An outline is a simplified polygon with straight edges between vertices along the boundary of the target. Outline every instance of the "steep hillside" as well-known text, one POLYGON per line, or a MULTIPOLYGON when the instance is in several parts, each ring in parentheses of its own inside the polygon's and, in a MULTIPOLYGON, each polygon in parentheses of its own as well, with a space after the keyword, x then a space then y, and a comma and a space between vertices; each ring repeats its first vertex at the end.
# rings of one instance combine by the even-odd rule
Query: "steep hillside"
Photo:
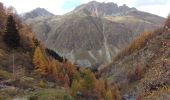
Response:
POLYGON ((73 60, 79 60, 86 61, 86 60, 91 63, 89 64, 94 64, 100 62, 100 63, 107 62, 111 61, 111 55, 117 53, 116 48, 119 49, 123 47, 125 45, 130 42, 133 36, 131 31, 127 29, 124 25, 108 21, 108 20, 103 19, 95 17, 87 16, 83 17, 75 17, 67 18, 62 25, 59 26, 54 35, 49 35, 49 36, 46 43, 45 44, 49 47, 65 55, 73 60))
POLYGON ((117 55, 112 63, 108 66, 101 70, 102 77, 103 77, 107 78, 110 84, 115 83, 119 85, 123 94, 125 98, 136 98, 144 100, 146 99, 153 100, 157 99, 160 100, 169 100, 170 98, 170 58, 169 60, 170 56, 169 57, 170 51, 170 28, 168 25, 168 21, 164 28, 161 28, 152 32, 148 33, 144 33, 133 41, 130 45, 117 55))
POLYGON ((81 5, 74 10, 64 15, 60 16, 51 16, 46 17, 42 16, 34 18, 31 18, 25 22, 33 26, 33 31, 38 39, 44 43, 48 47, 54 50, 64 56, 68 58, 73 62, 78 64, 82 66, 91 66, 97 64, 102 64, 110 62, 112 60, 112 56, 116 54, 119 50, 123 48, 135 37, 142 32, 151 30, 156 28, 162 25, 164 18, 158 16, 143 12, 139 11, 134 8, 130 8, 125 5, 121 6, 117 6, 116 4, 112 3, 101 3, 93 1, 86 4, 81 5))

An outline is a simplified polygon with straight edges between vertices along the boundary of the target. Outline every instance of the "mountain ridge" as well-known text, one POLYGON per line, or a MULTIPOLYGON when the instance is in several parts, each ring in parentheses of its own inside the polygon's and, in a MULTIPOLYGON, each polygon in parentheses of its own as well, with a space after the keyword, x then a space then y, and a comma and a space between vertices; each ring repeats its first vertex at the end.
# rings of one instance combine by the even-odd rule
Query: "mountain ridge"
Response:
POLYGON ((38 17, 26 20, 25 21, 27 24, 32 25, 35 36, 41 41, 49 48, 54 50, 60 54, 70 59, 74 62, 77 63, 77 60, 79 60, 78 62, 82 62, 83 66, 91 66, 98 63, 102 64, 112 60, 112 56, 116 54, 129 43, 135 37, 140 33, 151 30, 155 28, 160 27, 164 21, 164 18, 158 16, 143 12, 139 11, 134 8, 130 8, 125 5, 121 6, 117 6, 116 4, 112 3, 107 3, 92 2, 85 4, 81 5, 74 10, 62 16, 58 16, 38 17), (116 9, 109 11, 107 15, 103 13, 106 9, 111 9, 112 7, 116 9), (117 12, 123 11, 123 13, 113 15, 113 12, 117 10, 117 9, 121 9, 117 12), (95 14, 95 8, 99 8, 98 12, 102 13, 95 14), (107 8, 107 5, 111 5, 112 6, 107 8), (92 6, 96 4, 98 6, 92 6), (84 7, 90 9, 84 9, 84 7), (87 64, 84 65, 85 61, 87 64), (106 36, 103 35, 104 32, 106 36), (105 42, 103 41, 105 37, 105 42))
POLYGON ((90 14, 91 15, 102 16, 111 15, 115 15, 122 14, 129 11, 130 13, 130 11, 134 11, 138 9, 134 8, 131 8, 125 5, 125 4, 121 6, 119 6, 116 4, 112 2, 107 3, 103 2, 102 3, 95 1, 93 1, 86 4, 83 4, 77 7, 72 11, 75 12, 80 12, 82 10, 88 10, 90 14))

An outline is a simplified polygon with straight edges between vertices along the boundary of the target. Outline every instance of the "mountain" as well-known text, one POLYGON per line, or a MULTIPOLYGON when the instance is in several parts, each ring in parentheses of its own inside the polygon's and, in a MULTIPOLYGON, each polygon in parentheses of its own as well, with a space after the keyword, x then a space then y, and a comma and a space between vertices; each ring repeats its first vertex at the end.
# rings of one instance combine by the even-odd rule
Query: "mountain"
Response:
POLYGON ((165 100, 169 98, 170 88, 170 50, 169 52, 170 46, 170 28, 168 25, 170 22, 166 21, 169 22, 163 27, 165 28, 160 28, 152 32, 142 34, 137 38, 128 46, 123 50, 115 57, 113 62, 109 65, 105 67, 101 68, 101 75, 103 78, 107 78, 110 84, 114 83, 118 85, 121 89, 121 91, 124 95, 125 98, 130 97, 131 99, 134 98, 139 98, 142 100, 146 100, 144 99, 151 100, 157 99, 160 100, 165 100))
POLYGON ((26 20, 30 18, 34 18, 42 16, 44 17, 48 16, 52 16, 55 15, 49 12, 43 8, 37 8, 31 11, 32 12, 24 13, 22 16, 22 17, 25 21, 26 20))
POLYGON ((134 8, 130 8, 124 4, 125 5, 119 6, 116 4, 111 2, 109 3, 100 3, 96 1, 91 1, 93 2, 90 2, 86 4, 81 5, 75 8, 73 12, 77 13, 82 12, 83 12, 89 15, 104 16, 110 15, 114 16, 119 15, 132 11, 136 11, 138 9, 134 8))
POLYGON ((134 8, 130 8, 125 5, 121 6, 117 6, 116 4, 112 3, 101 3, 93 1, 86 4, 81 5, 70 12, 61 16, 54 16, 30 18, 24 21, 33 27, 33 31, 38 39, 44 43, 47 47, 52 49, 69 59, 73 62, 79 65, 84 66, 94 66, 104 64, 112 61, 112 56, 115 55, 123 48, 127 45, 140 33, 154 29, 161 26, 165 19, 156 15, 155 15, 140 11, 134 8))
POLYGON ((170 14, 166 21, 162 24, 161 18, 155 15, 139 11, 132 11, 120 16, 104 15, 97 16, 71 12, 61 16, 39 16, 35 18, 26 19, 25 23, 35 25, 32 30, 37 33, 35 37, 30 27, 21 21, 17 15, 10 12, 0 2, 0 27, 1 25, 0 34, 0 100, 69 100, 170 100, 170 14), (63 54, 71 53, 71 60, 75 60, 76 64, 69 61, 70 59, 65 59, 54 51, 55 50, 63 54), (147 30, 151 30, 153 28, 160 27, 149 32, 145 32, 139 33, 145 25, 148 25, 147 30), (91 65, 95 68, 85 68, 76 65, 77 61, 78 64, 86 66, 94 63, 97 65, 91 65), (105 63, 107 62, 112 62, 109 64, 100 66, 100 63, 105 63), (99 69, 94 67, 99 65, 99 69), (38 37, 40 41, 35 38, 38 37), (16 42, 20 42, 17 45, 16 42))

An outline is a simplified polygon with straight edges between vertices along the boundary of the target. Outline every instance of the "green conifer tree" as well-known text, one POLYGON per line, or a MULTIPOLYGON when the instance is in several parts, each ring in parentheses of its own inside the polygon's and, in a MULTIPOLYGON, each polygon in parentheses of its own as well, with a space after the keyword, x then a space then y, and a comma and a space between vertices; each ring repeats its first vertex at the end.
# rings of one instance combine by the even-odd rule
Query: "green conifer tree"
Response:
POLYGON ((16 26, 16 21, 15 23, 14 19, 12 15, 9 15, 7 21, 5 33, 3 39, 7 46, 11 48, 16 48, 20 46, 20 36, 16 26))

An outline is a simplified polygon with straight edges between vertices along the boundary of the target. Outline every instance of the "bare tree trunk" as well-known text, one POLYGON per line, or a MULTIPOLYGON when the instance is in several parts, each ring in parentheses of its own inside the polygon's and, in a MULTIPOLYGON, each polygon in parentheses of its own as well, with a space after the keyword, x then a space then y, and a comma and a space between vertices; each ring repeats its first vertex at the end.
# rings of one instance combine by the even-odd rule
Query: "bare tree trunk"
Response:
POLYGON ((14 52, 13 50, 13 58, 12 56, 13 62, 12 61, 13 65, 13 76, 14 78, 15 66, 15 62, 14 58, 15 60, 14 52))

